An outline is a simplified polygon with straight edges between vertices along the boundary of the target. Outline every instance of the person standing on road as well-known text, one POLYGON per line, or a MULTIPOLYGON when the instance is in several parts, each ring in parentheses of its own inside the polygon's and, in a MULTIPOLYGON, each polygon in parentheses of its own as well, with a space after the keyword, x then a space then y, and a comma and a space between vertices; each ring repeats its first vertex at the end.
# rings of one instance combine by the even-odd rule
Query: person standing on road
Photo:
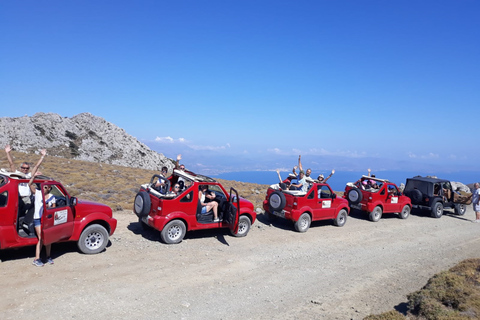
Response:
MULTIPOLYGON (((38 240, 36 248, 35 258, 33 262, 33 265, 42 267, 45 264, 40 260, 40 255, 43 244, 43 240, 41 234, 41 219, 44 210, 43 203, 44 200, 48 207, 55 207, 55 198, 50 192, 52 188, 50 185, 44 185, 43 189, 43 197, 42 194, 42 190, 37 189, 36 184, 34 184, 34 180, 38 169, 44 158, 46 154, 46 150, 44 149, 40 151, 42 155, 38 162, 32 171, 32 176, 29 181, 28 185, 31 191, 35 195, 34 208, 34 225, 38 240)), ((51 244, 45 246, 46 250, 47 260, 46 260, 49 265, 54 263, 50 255, 51 251, 51 244)))
POLYGON ((472 221, 473 222, 480 223, 480 202, 479 204, 480 196, 480 185, 478 182, 474 184, 474 186, 475 190, 473 191, 472 198, 472 203, 474 211, 476 216, 476 220, 472 221))

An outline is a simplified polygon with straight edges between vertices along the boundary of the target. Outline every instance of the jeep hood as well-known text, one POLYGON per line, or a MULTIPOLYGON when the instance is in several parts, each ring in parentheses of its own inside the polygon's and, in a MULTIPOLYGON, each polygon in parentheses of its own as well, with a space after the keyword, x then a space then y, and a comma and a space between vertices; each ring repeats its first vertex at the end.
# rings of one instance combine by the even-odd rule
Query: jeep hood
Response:
POLYGON ((83 216, 87 215, 91 213, 103 213, 109 216, 110 217, 112 217, 112 210, 109 206, 99 203, 91 201, 85 200, 77 199, 77 204, 75 207, 76 214, 79 214, 83 216))
POLYGON ((253 202, 252 204, 249 200, 243 199, 245 198, 240 197, 240 207, 243 208, 248 208, 253 211, 254 207, 253 202))

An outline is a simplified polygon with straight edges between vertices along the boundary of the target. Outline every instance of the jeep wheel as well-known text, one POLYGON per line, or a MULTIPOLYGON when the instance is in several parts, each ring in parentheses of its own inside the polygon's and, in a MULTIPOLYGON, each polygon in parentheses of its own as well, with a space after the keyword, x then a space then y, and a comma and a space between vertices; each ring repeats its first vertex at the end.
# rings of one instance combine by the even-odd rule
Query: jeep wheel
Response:
POLYGON ((93 224, 84 229, 77 243, 77 245, 80 251, 85 254, 95 254, 100 252, 104 250, 107 244, 108 244, 109 234, 106 229, 102 226, 98 224, 93 224))
POLYGON ((285 207, 286 203, 286 199, 284 194, 280 191, 274 191, 274 192, 270 194, 268 201, 269 206, 272 212, 273 211, 279 212, 285 207))
POLYGON ((464 204, 455 204, 455 206, 454 210, 457 215, 464 215, 466 211, 466 205, 464 204))
POLYGON ((380 206, 376 206, 373 210, 369 215, 369 219, 373 222, 377 222, 381 219, 383 211, 381 207, 380 206))
POLYGON ((414 189, 409 192, 409 196, 414 204, 419 204, 422 200, 423 196, 421 191, 417 189, 414 189))
POLYGON ((305 232, 309 229, 311 222, 311 218, 309 214, 307 213, 303 213, 300 217, 298 221, 296 221, 294 225, 297 232, 305 232))
POLYGON ((399 217, 402 219, 407 219, 409 217, 411 210, 410 206, 409 205, 405 205, 402 210, 399 214, 399 217))
POLYGON ((431 216, 435 218, 440 218, 443 214, 443 205, 439 200, 432 205, 431 212, 431 216))
POLYGON ((148 193, 144 191, 141 191, 137 193, 137 194, 134 201, 134 211, 136 215, 140 218, 149 214, 151 206, 151 202, 150 197, 148 193))
POLYGON ((354 189, 350 189, 347 194, 347 199, 349 202, 349 203, 354 205, 360 203, 362 200, 362 192, 357 188, 352 188, 354 189))
POLYGON ((185 235, 186 231, 186 227, 183 221, 179 220, 173 220, 166 224, 165 226, 161 232, 161 240, 167 244, 175 244, 180 243, 183 239, 185 235))
POLYGON ((247 216, 243 215, 239 217, 238 227, 238 231, 236 234, 231 231, 231 234, 236 237, 243 237, 247 235, 249 231, 251 226, 251 222, 249 218, 247 216))
POLYGON ((345 225, 347 218, 347 212, 345 209, 341 209, 336 218, 335 220, 334 218, 334 225, 339 227, 343 227, 345 225))

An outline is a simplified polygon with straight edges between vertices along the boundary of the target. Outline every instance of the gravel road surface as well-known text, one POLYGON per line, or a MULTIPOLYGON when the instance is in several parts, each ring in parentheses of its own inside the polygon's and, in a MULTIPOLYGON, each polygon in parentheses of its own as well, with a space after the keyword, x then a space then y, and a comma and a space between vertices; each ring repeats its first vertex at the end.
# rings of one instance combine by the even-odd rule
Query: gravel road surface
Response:
POLYGON ((229 235, 228 230, 214 230, 189 232, 182 244, 166 245, 160 242, 159 233, 153 230, 143 231, 133 213, 126 211, 113 213, 118 220, 117 232, 111 237, 111 244, 102 254, 86 255, 78 253, 75 243, 54 244, 52 248, 55 264, 42 267, 33 267, 34 247, 0 251, 0 269, 3 292, 0 309, 2 319, 87 319, 350 319, 361 319, 369 314, 383 312, 396 308, 404 311, 407 294, 421 288, 431 276, 456 264, 465 258, 480 258, 480 224, 472 223, 474 214, 470 206, 464 216, 447 214, 438 220, 416 213, 403 221, 395 215, 384 216, 378 223, 369 222, 365 214, 354 211, 343 228, 335 227, 331 221, 313 223, 310 229, 304 234, 295 232, 291 223, 280 219, 272 224, 261 214, 246 238, 236 238, 229 235))

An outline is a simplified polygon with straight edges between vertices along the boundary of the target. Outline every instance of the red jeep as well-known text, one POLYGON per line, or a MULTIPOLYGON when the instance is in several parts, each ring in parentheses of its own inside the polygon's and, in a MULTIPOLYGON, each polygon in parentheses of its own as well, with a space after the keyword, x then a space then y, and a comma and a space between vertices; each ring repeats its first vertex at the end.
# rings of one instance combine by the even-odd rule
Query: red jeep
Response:
MULTIPOLYGON (((103 251, 108 243, 109 236, 113 234, 116 228, 117 222, 112 216, 111 208, 102 204, 79 200, 70 196, 62 184, 50 178, 43 176, 37 176, 34 181, 39 186, 43 193, 44 185, 52 185, 51 193, 56 197, 56 207, 49 208, 43 203, 45 210, 41 219, 42 227, 42 237, 45 244, 63 241, 76 241, 80 251, 86 254, 94 254, 103 251)), ((25 211, 21 209, 18 190, 20 184, 30 182, 21 174, 2 172, 0 176, 0 249, 34 245, 38 242, 33 223, 33 210, 25 211)))
POLYGON ((168 179, 156 174, 151 178, 150 183, 142 185, 135 198, 133 210, 139 218, 139 223, 144 227, 148 226, 160 231, 161 240, 168 244, 178 243, 182 241, 187 231, 204 229, 229 228, 232 235, 239 237, 246 236, 256 218, 253 204, 247 200, 239 197, 237 191, 232 188, 228 193, 220 183, 211 178, 188 171, 176 170, 168 179), (203 185, 208 185, 208 192, 216 193, 214 201, 218 202, 218 208, 219 222, 214 222, 213 212, 201 213, 202 208, 199 197, 199 188, 203 185), (177 182, 180 186, 180 191, 176 195, 171 189, 177 182))
POLYGON ((348 203, 344 198, 337 197, 328 184, 318 183, 311 183, 307 192, 303 192, 299 190, 287 190, 275 189, 271 187, 267 190, 267 194, 263 203, 263 207, 268 217, 272 219, 279 217, 293 221, 295 228, 298 232, 306 232, 309 228, 312 221, 333 219, 335 225, 341 227, 345 224, 350 210, 348 203))
POLYGON ((380 179, 367 176, 363 176, 356 183, 347 183, 343 197, 347 199, 351 207, 369 213, 369 219, 374 222, 379 221, 383 213, 399 213, 399 217, 402 219, 406 219, 410 214, 412 206, 410 198, 406 197, 399 191, 397 186, 385 179, 380 179))

